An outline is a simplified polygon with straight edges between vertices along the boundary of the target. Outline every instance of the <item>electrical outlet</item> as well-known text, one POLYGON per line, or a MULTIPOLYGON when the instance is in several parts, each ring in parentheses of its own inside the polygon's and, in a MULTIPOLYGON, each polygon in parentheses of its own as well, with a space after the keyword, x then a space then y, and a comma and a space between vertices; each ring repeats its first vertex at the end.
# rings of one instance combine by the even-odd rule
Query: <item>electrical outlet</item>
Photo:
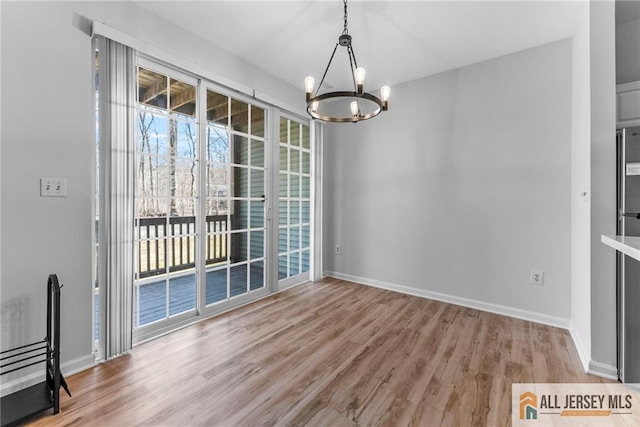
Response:
POLYGON ((40 195, 44 197, 66 197, 66 179, 42 178, 40 180, 40 195))
POLYGON ((336 245, 335 250, 336 254, 340 255, 341 253, 341 247, 340 245, 336 245))
POLYGON ((543 285, 544 273, 543 271, 539 270, 531 270, 530 277, 530 283, 536 285, 543 285))

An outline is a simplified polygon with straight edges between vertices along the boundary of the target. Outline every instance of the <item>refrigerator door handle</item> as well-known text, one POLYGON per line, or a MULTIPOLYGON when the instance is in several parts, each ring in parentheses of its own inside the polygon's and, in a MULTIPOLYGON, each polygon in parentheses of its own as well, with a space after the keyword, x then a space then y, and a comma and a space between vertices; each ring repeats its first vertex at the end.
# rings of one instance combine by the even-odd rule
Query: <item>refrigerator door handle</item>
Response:
POLYGON ((628 217, 640 219, 640 213, 636 212, 629 212, 625 213, 621 211, 623 210, 619 210, 619 219, 622 219, 622 217, 628 217))

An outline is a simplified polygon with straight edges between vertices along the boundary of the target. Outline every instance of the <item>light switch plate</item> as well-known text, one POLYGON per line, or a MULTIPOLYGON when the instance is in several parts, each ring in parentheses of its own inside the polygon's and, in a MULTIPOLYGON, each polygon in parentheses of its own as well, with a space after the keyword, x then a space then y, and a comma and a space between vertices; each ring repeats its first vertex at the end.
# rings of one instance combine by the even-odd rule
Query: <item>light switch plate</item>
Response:
POLYGON ((66 179, 48 178, 40 178, 40 195, 43 197, 66 197, 66 179))

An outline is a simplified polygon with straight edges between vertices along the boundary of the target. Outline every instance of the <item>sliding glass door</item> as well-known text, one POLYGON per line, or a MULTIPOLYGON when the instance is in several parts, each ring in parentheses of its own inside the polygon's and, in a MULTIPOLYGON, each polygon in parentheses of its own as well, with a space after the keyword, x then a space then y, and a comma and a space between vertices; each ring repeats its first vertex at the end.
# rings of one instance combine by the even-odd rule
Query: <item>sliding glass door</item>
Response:
POLYGON ((136 262, 134 318, 136 342, 191 321, 198 316, 214 313, 266 294, 267 247, 266 242, 266 217, 269 190, 267 185, 268 135, 268 110, 265 106, 191 76, 150 61, 142 60, 138 71, 138 101, 136 105, 137 131, 136 151, 135 244, 136 262))

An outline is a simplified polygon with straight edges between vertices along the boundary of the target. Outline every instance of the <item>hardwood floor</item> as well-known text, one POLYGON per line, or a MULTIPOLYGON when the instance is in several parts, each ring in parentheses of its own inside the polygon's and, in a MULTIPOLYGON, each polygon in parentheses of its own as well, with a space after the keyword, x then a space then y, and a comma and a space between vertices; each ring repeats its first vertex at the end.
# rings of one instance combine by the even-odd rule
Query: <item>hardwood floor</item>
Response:
POLYGON ((322 282, 305 284, 136 347, 132 353, 67 378, 74 397, 62 396, 60 415, 37 418, 32 425, 253 425, 321 425, 510 426, 512 382, 603 382, 607 380, 584 374, 572 341, 565 330, 329 278, 322 282))

